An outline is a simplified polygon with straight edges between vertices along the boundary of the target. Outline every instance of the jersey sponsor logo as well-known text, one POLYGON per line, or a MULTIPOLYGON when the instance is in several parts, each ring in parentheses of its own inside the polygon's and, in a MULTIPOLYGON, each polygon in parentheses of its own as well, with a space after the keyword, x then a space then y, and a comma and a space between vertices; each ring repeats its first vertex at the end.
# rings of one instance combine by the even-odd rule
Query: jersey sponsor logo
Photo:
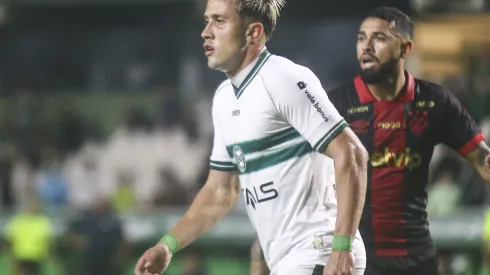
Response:
POLYGON ((373 168, 385 167, 389 166, 400 167, 404 167, 411 170, 420 166, 422 161, 422 157, 417 153, 411 152, 411 148, 406 148, 405 152, 398 153, 390 151, 390 148, 386 147, 383 152, 377 152, 373 153, 371 157, 370 162, 373 168))
POLYGON ((314 96, 309 93, 308 90, 305 90, 307 86, 307 85, 305 82, 301 81, 297 83, 298 88, 300 88, 300 90, 304 90, 304 92, 306 96, 310 101, 313 106, 325 121, 326 122, 330 121, 327 115, 322 109, 319 105, 319 102, 316 101, 314 96))
POLYGON ((232 112, 232 116, 239 116, 240 114, 240 110, 233 110, 232 112))
POLYGON ((246 162, 245 155, 242 149, 237 145, 236 144, 233 148, 233 156, 236 162, 236 164, 238 168, 242 173, 245 172, 246 168, 246 162))
POLYGON ((301 81, 297 83, 298 88, 301 90, 305 89, 307 86, 307 84, 305 82, 301 81))
POLYGON ((362 120, 357 120, 349 123, 349 124, 352 128, 354 132, 359 133, 363 133, 368 131, 368 126, 369 128, 370 124, 368 121, 362 120))
POLYGON ((347 110, 348 114, 352 114, 363 113, 369 111, 369 106, 360 106, 358 107, 354 107, 350 108, 347 110))
POLYGON ((256 209, 256 204, 258 204, 278 198, 278 191, 273 187, 274 183, 273 182, 269 182, 267 183, 261 184, 258 188, 254 186, 254 187, 250 189, 248 188, 241 189, 244 193, 246 201, 246 206, 251 205, 253 209, 256 209))
POLYGON ((433 101, 419 101, 415 103, 416 107, 421 108, 433 108, 435 106, 435 102, 433 101))
POLYGON ((399 121, 393 121, 391 122, 380 122, 377 124, 377 128, 383 129, 385 130, 389 130, 398 129, 402 127, 402 123, 399 121))
POLYGON ((325 248, 324 238, 328 237, 329 234, 326 232, 319 232, 313 236, 313 248, 316 249, 320 249, 320 250, 325 248))

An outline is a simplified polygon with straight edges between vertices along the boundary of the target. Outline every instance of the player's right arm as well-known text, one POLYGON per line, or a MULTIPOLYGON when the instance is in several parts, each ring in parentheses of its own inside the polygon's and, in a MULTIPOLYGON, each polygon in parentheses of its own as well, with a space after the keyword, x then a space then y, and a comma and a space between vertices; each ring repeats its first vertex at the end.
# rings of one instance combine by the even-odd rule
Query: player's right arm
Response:
POLYGON ((214 139, 213 150, 210 163, 210 171, 206 182, 197 195, 189 208, 182 218, 154 247, 150 249, 141 257, 136 266, 135 271, 135 275, 161 274, 167 267, 173 254, 182 249, 194 241, 215 225, 217 222, 229 212, 236 202, 241 191, 237 173, 233 164, 227 152, 221 131, 216 119, 214 107, 213 106, 214 139))
POLYGON ((169 232, 178 239, 179 243, 178 250, 182 249, 194 241, 212 227, 224 216, 229 212, 237 200, 240 192, 240 187, 237 174, 232 172, 220 171, 211 169, 208 176, 207 182, 199 192, 188 210, 183 217, 169 232))
POLYGON ((228 213, 237 200, 240 190, 238 179, 236 173, 216 170, 211 169, 206 183, 198 193, 188 210, 183 217, 154 247, 150 249, 141 257, 136 266, 134 274, 139 275, 154 274, 161 274, 167 267, 173 254, 182 249, 197 239, 213 226, 223 217, 228 213))
POLYGON ((210 171, 206 182, 204 186, 199 192, 187 212, 179 222, 171 229, 169 233, 177 238, 179 243, 178 250, 183 248, 195 240, 213 226, 219 220, 230 211, 237 200, 241 190, 236 169, 227 151, 221 126, 218 121, 219 115, 216 114, 217 110, 217 104, 213 104, 213 115, 214 137, 212 154, 210 160, 210 171))

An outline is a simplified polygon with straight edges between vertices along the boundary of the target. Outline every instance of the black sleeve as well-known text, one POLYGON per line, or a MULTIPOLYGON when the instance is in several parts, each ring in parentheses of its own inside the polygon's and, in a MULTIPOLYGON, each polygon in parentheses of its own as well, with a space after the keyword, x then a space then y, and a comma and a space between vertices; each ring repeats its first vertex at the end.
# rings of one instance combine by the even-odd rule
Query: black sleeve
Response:
POLYGON ((441 94, 441 106, 439 107, 442 112, 441 134, 442 142, 452 149, 456 151, 461 155, 464 156, 476 147, 484 138, 478 125, 462 105, 459 100, 450 93, 444 90, 441 94))

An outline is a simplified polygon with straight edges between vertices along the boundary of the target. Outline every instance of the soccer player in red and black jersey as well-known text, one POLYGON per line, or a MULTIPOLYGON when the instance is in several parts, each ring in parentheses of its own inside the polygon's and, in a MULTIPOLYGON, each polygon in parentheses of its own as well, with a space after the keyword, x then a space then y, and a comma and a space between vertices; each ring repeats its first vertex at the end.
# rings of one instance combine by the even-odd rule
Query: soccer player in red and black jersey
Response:
POLYGON ((427 195, 425 190, 428 181, 429 165, 436 144, 442 143, 456 151, 473 165, 483 179, 490 182, 490 151, 478 126, 456 98, 444 88, 436 84, 414 78, 404 67, 405 61, 414 47, 413 36, 413 24, 408 16, 396 9, 388 7, 380 7, 369 14, 362 23, 358 32, 357 52, 360 68, 360 75, 350 82, 330 92, 329 97, 340 113, 352 127, 370 154, 369 179, 364 210, 360 226, 360 230, 366 247, 368 261, 365 275, 438 275, 438 265, 435 249, 430 234, 426 211, 427 195))
MULTIPOLYGON (((360 225, 360 231, 363 238, 367 254, 367 267, 364 275, 438 275, 438 264, 435 248, 430 235, 426 211, 427 195, 425 190, 428 181, 429 167, 434 148, 438 144, 442 143, 455 150, 472 164, 484 180, 490 181, 490 151, 478 126, 454 96, 444 88, 436 84, 414 78, 404 68, 405 62, 414 47, 413 36, 413 24, 408 16, 395 8, 381 7, 370 13, 363 21, 358 32, 357 52, 361 74, 353 80, 328 93, 330 99, 358 136, 370 155, 366 200, 360 225)), ((260 256, 261 252, 256 244, 252 250, 252 274, 265 274, 267 267, 260 256)))

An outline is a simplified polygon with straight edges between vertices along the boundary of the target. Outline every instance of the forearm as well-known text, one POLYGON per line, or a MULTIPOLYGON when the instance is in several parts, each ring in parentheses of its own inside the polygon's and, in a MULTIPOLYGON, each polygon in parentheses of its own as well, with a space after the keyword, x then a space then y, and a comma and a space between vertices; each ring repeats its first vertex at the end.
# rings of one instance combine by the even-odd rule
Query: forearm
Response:
POLYGON ((226 189, 214 188, 211 186, 205 185, 199 192, 188 210, 181 220, 170 230, 170 233, 179 239, 179 250, 185 247, 189 244, 194 241, 215 225, 218 221, 228 213, 237 200, 239 193, 231 189, 226 189))
POLYGON ((335 170, 336 188, 338 211, 335 229, 335 234, 349 236, 354 236, 358 228, 364 205, 367 181, 367 154, 362 150, 353 147, 346 153, 345 157, 335 162, 335 170))
POLYGON ((250 275, 265 275, 269 274, 269 270, 264 257, 263 251, 258 240, 258 238, 254 243, 251 249, 251 260, 250 275))

